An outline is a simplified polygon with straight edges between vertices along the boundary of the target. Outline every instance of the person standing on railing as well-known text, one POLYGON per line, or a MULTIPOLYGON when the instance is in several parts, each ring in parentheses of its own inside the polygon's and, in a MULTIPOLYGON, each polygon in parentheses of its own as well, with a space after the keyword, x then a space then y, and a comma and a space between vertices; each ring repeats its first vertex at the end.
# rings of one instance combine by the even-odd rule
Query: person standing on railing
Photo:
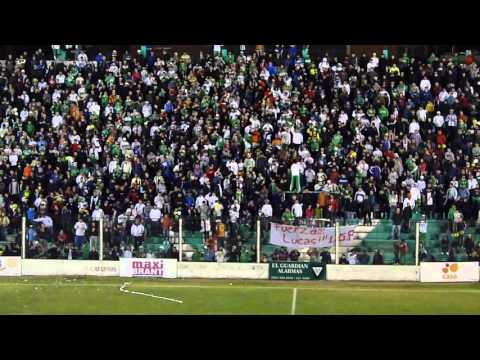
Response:
POLYGON ((298 160, 295 162, 290 166, 291 178, 290 184, 289 191, 294 191, 298 193, 302 191, 302 189, 300 181, 300 174, 303 173, 304 169, 303 164, 299 161, 298 160))

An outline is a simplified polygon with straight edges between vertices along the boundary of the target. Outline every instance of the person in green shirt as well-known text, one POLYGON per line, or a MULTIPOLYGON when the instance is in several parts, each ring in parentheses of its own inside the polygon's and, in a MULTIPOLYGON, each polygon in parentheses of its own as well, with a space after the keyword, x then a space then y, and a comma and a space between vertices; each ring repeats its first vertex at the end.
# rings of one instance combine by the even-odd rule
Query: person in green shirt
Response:
POLYGON ((293 213, 289 210, 291 209, 286 208, 282 215, 282 221, 284 224, 293 225, 295 219, 293 213))
POLYGON ((389 112, 385 105, 382 105, 379 110, 379 116, 382 121, 382 122, 386 122, 389 116, 389 112))
POLYGON ((86 240, 82 247, 82 260, 87 260, 89 259, 90 247, 88 240, 87 242, 86 240))
POLYGON ((302 56, 305 61, 309 60, 310 61, 309 45, 304 45, 303 49, 302 50, 302 56))
POLYGON ((455 205, 452 205, 448 212, 447 218, 449 222, 450 228, 453 232, 453 228, 454 222, 455 214, 457 210, 455 205))
POLYGON ((406 167, 412 176, 417 177, 418 177, 418 167, 415 161, 412 157, 411 154, 408 159, 406 161, 406 167))
POLYGON ((343 142, 343 138, 341 134, 338 131, 333 137, 329 147, 331 149, 329 149, 332 154, 333 155, 337 155, 340 149, 343 142))
POLYGON ((367 116, 371 119, 375 116, 376 112, 375 107, 374 109, 373 105, 370 105, 367 111, 367 116))

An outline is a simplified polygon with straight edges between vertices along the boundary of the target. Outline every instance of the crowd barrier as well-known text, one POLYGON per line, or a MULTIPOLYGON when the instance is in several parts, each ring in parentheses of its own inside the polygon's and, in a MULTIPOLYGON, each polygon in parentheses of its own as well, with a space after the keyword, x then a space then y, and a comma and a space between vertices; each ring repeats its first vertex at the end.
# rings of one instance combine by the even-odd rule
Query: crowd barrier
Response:
POLYGON ((208 263, 178 262, 178 278, 195 278, 238 279, 269 279, 269 264, 237 263, 208 263))
POLYGON ((327 280, 342 281, 347 281, 351 280, 362 281, 419 281, 419 271, 417 266, 398 265, 327 265, 327 269, 326 276, 327 280))
POLYGON ((27 259, 21 260, 21 275, 28 275, 51 276, 57 276, 61 275, 66 276, 100 276, 104 277, 111 276, 120 276, 120 265, 118 261, 107 261, 85 260, 49 260, 27 259))
POLYGON ((480 282, 480 271, 479 262, 423 262, 420 266, 396 265, 326 265, 326 277, 320 275, 324 269, 320 265, 308 263, 295 263, 306 265, 305 269, 288 269, 289 276, 278 277, 278 267, 271 264, 235 263, 178 262, 174 259, 147 259, 123 258, 119 261, 73 260, 52 260, 22 259, 18 257, 0 257, 0 276, 20 276, 24 275, 39 276, 90 276, 111 277, 115 276, 126 277, 187 278, 236 279, 272 279, 295 280, 301 279, 320 280, 325 278, 330 281, 397 281, 420 282, 480 282))

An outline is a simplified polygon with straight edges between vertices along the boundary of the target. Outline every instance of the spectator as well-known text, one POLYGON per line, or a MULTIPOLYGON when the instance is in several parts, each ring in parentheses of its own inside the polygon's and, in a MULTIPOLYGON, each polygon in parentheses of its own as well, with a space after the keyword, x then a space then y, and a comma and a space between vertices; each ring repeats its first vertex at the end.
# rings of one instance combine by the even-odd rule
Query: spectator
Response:
POLYGON ((471 257, 472 254, 474 249, 474 242, 471 235, 467 235, 465 238, 463 245, 466 253, 468 257, 471 257))
POLYGON ((303 209, 301 204, 300 204, 298 199, 297 199, 292 207, 292 213, 294 217, 294 223, 295 225, 299 225, 299 222, 300 220, 303 216, 303 209))
POLYGON ((403 221, 403 217, 401 213, 401 209, 400 208, 396 208, 396 210, 393 216, 392 220, 393 224, 392 233, 392 237, 394 240, 398 240, 401 232, 402 223, 403 221))
POLYGON ((309 248, 307 252, 308 255, 310 259, 310 262, 319 262, 319 253, 317 248, 309 248))
POLYGON ((300 252, 298 250, 294 249, 291 252, 290 250, 289 256, 289 260, 292 261, 298 261, 298 260, 300 256, 300 252))
POLYGON ((141 222, 141 218, 140 216, 136 216, 135 221, 134 225, 133 223, 130 229, 132 238, 136 248, 143 244, 144 240, 145 229, 143 224, 141 222))
POLYGON ((348 252, 347 257, 348 264, 353 265, 355 265, 359 263, 358 260, 358 256, 356 252, 352 251, 350 252, 348 252))
POLYGON ((320 254, 320 257, 322 266, 326 266, 327 264, 331 264, 332 261, 330 251, 329 253, 328 249, 324 249, 320 254))
POLYGON ((7 229, 10 223, 10 221, 9 219, 3 210, 0 209, 0 242, 4 242, 6 241, 6 237, 7 229))
POLYGON ((366 251, 367 250, 363 250, 358 256, 358 263, 361 265, 368 265, 370 260, 370 257, 366 251))
POLYGON ((80 217, 74 226, 75 232, 75 247, 80 250, 85 242, 85 234, 87 230, 87 224, 83 221, 84 220, 80 217))
POLYGON ((452 246, 449 250, 448 255, 447 261, 450 262, 454 262, 458 261, 456 259, 456 255, 454 250, 452 246))
POLYGON ((339 264, 349 264, 349 260, 347 258, 345 254, 342 254, 339 260, 339 264))
POLYGON ((408 245, 405 239, 404 239, 400 242, 398 251, 399 251, 400 262, 398 262, 402 265, 405 265, 406 261, 406 257, 408 253, 408 245))
POLYGON ((373 259, 373 265, 384 265, 384 258, 380 250, 376 250, 373 259))

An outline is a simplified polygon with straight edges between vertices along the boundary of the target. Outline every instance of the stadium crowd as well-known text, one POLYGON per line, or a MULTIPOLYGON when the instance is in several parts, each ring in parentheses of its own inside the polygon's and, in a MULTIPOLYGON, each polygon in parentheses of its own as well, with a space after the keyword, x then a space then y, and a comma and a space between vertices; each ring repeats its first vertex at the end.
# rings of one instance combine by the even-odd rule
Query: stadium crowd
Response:
MULTIPOLYGON (((209 232, 211 218, 227 223, 232 239, 238 239, 238 224, 261 217, 266 225, 272 220, 295 224, 320 218, 361 218, 366 225, 374 218, 393 218, 395 232, 408 231, 411 214, 419 209, 430 218, 449 218, 452 232, 461 220, 470 224, 478 220, 480 163, 479 70, 473 58, 440 58, 433 54, 425 59, 368 54, 350 55, 340 59, 326 55, 319 58, 311 56, 309 46, 279 46, 271 53, 218 53, 193 61, 188 54, 107 54, 90 59, 81 51, 73 64, 47 62, 42 51, 8 58, 0 71, 0 242, 7 234, 20 227, 22 213, 28 217, 28 257, 98 258, 98 220, 105 218, 107 258, 139 256, 146 232, 167 238, 182 216, 188 229, 209 232)), ((225 255, 236 254, 242 239, 225 242, 225 255)), ((179 256, 174 246, 167 256, 179 256)))

